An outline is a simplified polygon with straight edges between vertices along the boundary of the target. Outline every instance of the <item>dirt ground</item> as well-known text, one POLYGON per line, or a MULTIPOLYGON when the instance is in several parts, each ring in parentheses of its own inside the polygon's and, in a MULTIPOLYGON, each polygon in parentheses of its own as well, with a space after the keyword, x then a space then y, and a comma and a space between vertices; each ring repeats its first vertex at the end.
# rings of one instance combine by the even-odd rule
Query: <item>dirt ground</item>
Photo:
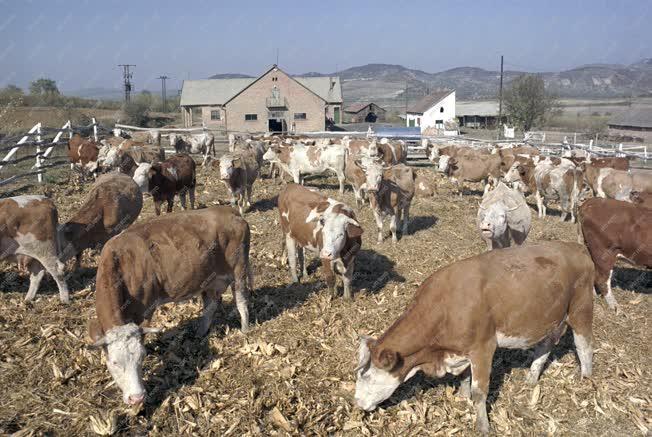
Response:
MULTIPOLYGON (((87 348, 87 322, 94 313, 94 278, 98 253, 86 253, 81 270, 68 276, 73 301, 68 307, 59 303, 54 281, 45 280, 35 302, 24 303, 29 277, 19 275, 15 265, 0 264, 0 432, 27 435, 151 434, 168 435, 470 435, 475 422, 471 404, 456 395, 458 380, 452 377, 436 380, 419 375, 404 385, 376 411, 368 414, 352 405, 359 334, 379 335, 404 311, 419 284, 438 268, 485 250, 474 224, 480 194, 471 193, 459 198, 442 182, 437 196, 413 201, 409 233, 394 246, 389 238, 377 245, 372 211, 365 207, 357 213, 364 228, 363 248, 357 259, 353 300, 332 299, 319 278, 319 264, 313 260, 309 280, 291 286, 287 268, 281 264, 281 234, 274 200, 282 185, 263 178, 255 184, 253 210, 245 215, 252 229, 252 258, 256 287, 250 302, 253 328, 247 335, 241 334, 230 292, 209 336, 195 339, 193 328, 200 311, 199 300, 159 308, 152 324, 165 330, 147 337, 144 376, 148 395, 145 406, 136 412, 124 406, 99 351, 87 348)), ((596 301, 594 324, 594 377, 581 381, 571 336, 565 335, 536 387, 524 384, 532 352, 499 350, 494 359, 489 405, 489 420, 496 435, 645 435, 652 427, 652 338, 650 326, 652 275, 625 267, 615 270, 615 294, 621 305, 621 314, 610 313, 602 299, 596 301)), ((66 172, 59 180, 30 192, 46 192, 55 199, 62 220, 70 216, 90 187, 75 184, 66 172)), ((557 239, 576 241, 576 226, 554 216, 534 220, 529 242, 557 239)), ((214 175, 199 175, 198 198, 202 207, 226 201, 226 190, 214 175)), ((307 184, 320 186, 329 196, 355 206, 351 190, 340 196, 334 179, 312 179, 307 184)), ((153 203, 148 197, 139 222, 153 217, 153 203)), ((434 179, 430 167, 418 170, 434 179)))

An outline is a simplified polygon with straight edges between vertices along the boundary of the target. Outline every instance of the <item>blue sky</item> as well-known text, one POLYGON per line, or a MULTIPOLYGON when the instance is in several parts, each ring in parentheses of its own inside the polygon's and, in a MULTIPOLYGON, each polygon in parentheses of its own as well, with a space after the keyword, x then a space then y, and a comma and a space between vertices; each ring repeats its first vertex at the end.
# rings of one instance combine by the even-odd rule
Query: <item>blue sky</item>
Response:
POLYGON ((279 48, 279 63, 287 72, 298 73, 313 71, 328 72, 368 63, 391 63, 433 72, 464 65, 498 69, 500 54, 505 55, 506 68, 535 71, 558 70, 589 63, 631 63, 652 55, 652 0, 610 1, 391 1, 233 1, 124 1, 0 0, 0 86, 12 83, 24 87, 34 78, 44 76, 55 79, 62 90, 96 87, 119 88, 122 80, 118 63, 138 64, 133 73, 136 90, 159 89, 158 75, 165 74, 173 78, 168 87, 177 88, 183 78, 204 78, 216 73, 233 72, 259 74, 275 61, 279 48))

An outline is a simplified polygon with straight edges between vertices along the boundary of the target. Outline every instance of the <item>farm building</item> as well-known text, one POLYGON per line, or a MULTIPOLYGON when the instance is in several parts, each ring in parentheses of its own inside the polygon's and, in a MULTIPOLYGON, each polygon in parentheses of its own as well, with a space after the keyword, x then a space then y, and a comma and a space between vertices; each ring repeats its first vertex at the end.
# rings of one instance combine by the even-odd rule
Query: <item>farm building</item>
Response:
POLYGON ((257 132, 304 132, 325 130, 327 123, 341 123, 342 95, 339 77, 302 77, 290 76, 274 64, 258 78, 247 78, 188 80, 183 82, 180 104, 185 127, 191 127, 193 123, 193 111, 200 111, 203 124, 210 128, 234 132, 252 133, 257 132))
POLYGON ((455 110, 456 95, 454 90, 447 90, 443 91, 436 91, 424 97, 407 109, 406 125, 409 127, 420 127, 422 132, 426 129, 432 127, 436 129, 444 129, 444 123, 455 119, 456 109, 455 110))
POLYGON ((652 142, 652 110, 640 108, 631 110, 615 116, 608 122, 609 134, 629 137, 634 138, 640 138, 645 142, 652 142))
MULTIPOLYGON (((492 128, 496 126, 499 110, 497 101, 475 101, 471 102, 456 102, 456 113, 461 127, 464 126, 470 128, 492 128)), ((503 120, 506 118, 504 115, 503 120)))
POLYGON ((381 122, 385 121, 386 110, 374 103, 356 103, 344 109, 345 117, 346 121, 352 123, 356 123, 369 122, 367 123, 381 122))

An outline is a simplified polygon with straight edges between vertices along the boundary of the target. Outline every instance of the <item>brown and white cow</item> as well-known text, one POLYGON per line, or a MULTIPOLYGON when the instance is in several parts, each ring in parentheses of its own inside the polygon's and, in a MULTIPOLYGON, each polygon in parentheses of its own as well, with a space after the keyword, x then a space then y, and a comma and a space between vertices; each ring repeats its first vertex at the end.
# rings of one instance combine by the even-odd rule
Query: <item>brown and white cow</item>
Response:
POLYGON ((596 266, 595 287, 603 296, 611 309, 617 309, 617 303, 612 291, 611 282, 615 262, 619 258, 625 259, 631 264, 648 268, 652 268, 652 209, 647 208, 626 202, 612 199, 593 198, 586 201, 579 209, 579 229, 584 242, 596 266))
POLYGON ((69 291, 64 276, 64 265, 58 258, 59 241, 57 232, 58 220, 58 213, 53 201, 41 195, 25 195, 0 199, 0 259, 6 259, 18 261, 20 265, 27 266, 30 273, 30 284, 25 300, 32 300, 35 296, 46 271, 52 276, 57 285, 61 302, 69 303, 69 291))
POLYGON ((617 200, 629 201, 629 196, 632 191, 645 192, 652 192, 652 170, 642 169, 617 170, 610 167, 597 167, 592 163, 587 163, 584 165, 587 183, 591 188, 597 197, 616 199, 617 200))
POLYGON ((371 143, 376 145, 379 154, 383 162, 387 165, 392 165, 400 163, 406 163, 407 159, 407 147, 403 141, 390 142, 387 138, 380 138, 382 139, 378 142, 371 143))
POLYGON ((100 145, 91 139, 82 137, 82 136, 76 133, 69 139, 67 147, 67 153, 73 169, 76 166, 80 168, 82 175, 92 172, 96 169, 100 147, 100 145))
POLYGON ((248 331, 248 288, 253 285, 249 261, 250 231, 249 224, 230 207, 220 206, 197 210, 169 214, 133 226, 108 241, 102 250, 96 277, 96 319, 92 320, 89 327, 90 336, 96 346, 103 346, 107 354, 107 367, 123 395, 126 404, 139 404, 144 401, 145 393, 142 377, 142 362, 146 353, 141 337, 152 329, 146 328, 157 306, 171 302, 180 302, 201 294, 203 301, 203 312, 196 334, 200 337, 206 335, 221 304, 221 295, 230 285, 233 291, 235 303, 240 314, 242 332, 248 331))
POLYGON ((530 160, 515 162, 505 176, 506 182, 517 183, 521 191, 534 193, 537 201, 538 215, 541 219, 546 216, 548 200, 558 200, 561 212, 560 220, 564 221, 569 214, 573 223, 575 219, 575 212, 580 196, 583 177, 581 170, 577 169, 572 162, 564 158, 539 160, 536 164, 530 160))
POLYGON ((257 160, 253 150, 247 150, 224 154, 219 160, 213 161, 211 165, 219 170, 220 179, 226 187, 231 196, 231 207, 238 207, 241 215, 244 215, 245 208, 251 207, 251 195, 253 185, 257 178, 259 173, 259 169, 257 160))
POLYGON ((378 230, 378 243, 383 242, 383 221, 385 217, 390 217, 390 228, 393 243, 398 242, 397 233, 398 228, 402 228, 402 236, 408 235, 409 210, 415 191, 415 174, 411 167, 404 164, 400 164, 388 167, 378 160, 367 159, 367 160, 356 161, 356 165, 360 166, 366 174, 366 189, 369 195, 369 199, 378 230))
POLYGON ((347 152, 346 148, 341 144, 337 144, 326 146, 305 145, 300 143, 296 143, 287 147, 275 146, 271 146, 263 156, 265 160, 278 164, 280 168, 292 177, 295 183, 299 183, 303 185, 305 175, 318 175, 330 171, 335 173, 339 182, 339 189, 342 194, 344 191, 346 156, 347 152))
POLYGON ((351 209, 346 205, 296 184, 289 184, 279 193, 278 202, 281 226, 285 240, 285 251, 287 252, 291 276, 294 283, 299 281, 296 262, 297 258, 297 245, 301 250, 301 269, 303 277, 307 277, 307 251, 317 252, 322 262, 323 276, 333 296, 337 295, 336 274, 342 278, 344 298, 352 298, 351 285, 355 264, 355 257, 361 246, 361 237, 363 230, 351 209))
POLYGON ((452 183, 457 186, 460 195, 462 195, 464 182, 481 182, 484 187, 484 193, 488 190, 490 185, 494 187, 501 175, 501 157, 496 154, 486 154, 475 151, 473 153, 459 154, 453 158, 443 154, 439 159, 438 169, 449 177, 452 183))
POLYGON ((360 408, 369 411, 391 396, 398 386, 420 370, 431 377, 442 377, 447 373, 464 376, 460 391, 471 398, 475 408, 477 429, 484 434, 490 432, 486 404, 493 359, 496 348, 527 349, 537 345, 527 382, 536 384, 553 347, 569 325, 572 329, 583 378, 592 374, 593 263, 585 248, 574 242, 546 242, 535 245, 529 245, 492 251, 457 262, 435 272, 420 286, 405 313, 378 339, 362 337, 359 348, 355 400, 360 408))
POLYGON ((143 197, 138 185, 127 175, 119 173, 110 173, 98 177, 81 206, 69 220, 60 227, 60 243, 62 247, 61 258, 64 261, 74 256, 76 257, 76 267, 79 267, 82 253, 86 248, 99 248, 112 237, 120 233, 137 219, 143 206, 143 197))
POLYGON ((652 208, 652 192, 645 192, 633 191, 630 192, 629 201, 632 203, 645 208, 652 208))
POLYGON ((415 196, 422 198, 429 198, 434 196, 437 191, 437 186, 427 178, 421 174, 416 174, 415 181, 415 196))
POLYGON ((141 163, 137 168, 134 174, 133 178, 140 188, 142 193, 150 193, 154 201, 156 215, 160 215, 160 207, 163 201, 167 201, 167 212, 171 212, 173 207, 174 195, 179 194, 182 208, 186 210, 186 194, 189 195, 191 209, 194 209, 196 178, 196 165, 193 159, 187 154, 177 154, 172 156, 160 163, 148 164, 150 163, 141 163))

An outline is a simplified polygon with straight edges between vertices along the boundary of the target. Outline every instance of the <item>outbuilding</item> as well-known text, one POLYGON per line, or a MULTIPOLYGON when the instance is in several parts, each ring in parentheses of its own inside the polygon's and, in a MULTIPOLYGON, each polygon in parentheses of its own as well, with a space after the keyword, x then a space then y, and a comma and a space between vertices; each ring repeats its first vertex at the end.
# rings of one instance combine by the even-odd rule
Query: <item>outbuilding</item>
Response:
POLYGON ((429 128, 444 130, 446 122, 452 121, 456 118, 455 107, 456 95, 454 90, 445 90, 443 91, 436 91, 424 97, 408 108, 406 116, 406 125, 409 127, 420 127, 422 133, 429 128))
POLYGON ((180 104, 185 127, 192 127, 194 111, 200 111, 201 121, 206 127, 235 133, 296 132, 324 131, 327 125, 341 123, 342 91, 339 77, 306 77, 290 76, 275 64, 257 78, 243 78, 188 80, 183 82, 180 104))
POLYGON ((350 105, 349 107, 345 108, 345 121, 352 123, 361 123, 365 122, 367 123, 384 122, 386 118, 386 110, 373 102, 368 103, 364 102, 350 105))
POLYGON ((636 141, 641 140, 647 143, 652 142, 652 110, 643 108, 636 108, 615 116, 608 121, 608 132, 610 136, 619 136, 631 138, 624 141, 636 141))

